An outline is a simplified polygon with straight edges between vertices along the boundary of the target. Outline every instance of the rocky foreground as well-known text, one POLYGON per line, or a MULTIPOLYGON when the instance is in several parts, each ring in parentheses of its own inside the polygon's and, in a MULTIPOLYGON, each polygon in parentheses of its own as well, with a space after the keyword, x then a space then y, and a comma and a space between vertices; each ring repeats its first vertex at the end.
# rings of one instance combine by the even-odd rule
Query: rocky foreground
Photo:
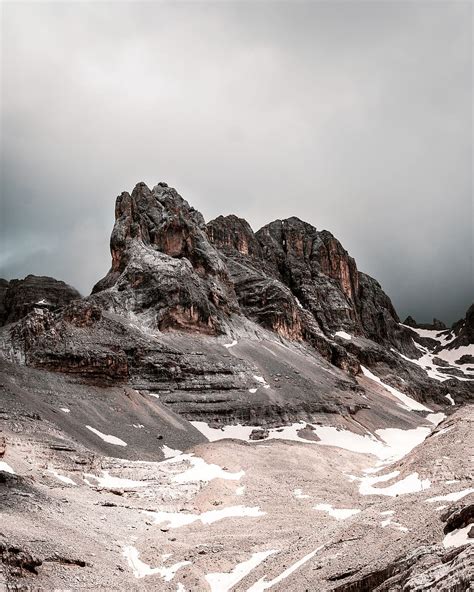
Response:
POLYGON ((450 329, 439 321, 421 326, 409 317, 403 324, 377 281, 358 271, 355 262, 332 235, 295 218, 273 222, 256 232, 234 215, 208 222, 163 182, 151 190, 143 184, 117 198, 115 226, 111 238, 112 268, 85 299, 63 282, 33 276, 0 284, 1 409, 0 468, 2 583, 6 590, 98 590, 249 591, 470 590, 473 579, 474 489, 471 465, 474 362, 474 306, 450 329))

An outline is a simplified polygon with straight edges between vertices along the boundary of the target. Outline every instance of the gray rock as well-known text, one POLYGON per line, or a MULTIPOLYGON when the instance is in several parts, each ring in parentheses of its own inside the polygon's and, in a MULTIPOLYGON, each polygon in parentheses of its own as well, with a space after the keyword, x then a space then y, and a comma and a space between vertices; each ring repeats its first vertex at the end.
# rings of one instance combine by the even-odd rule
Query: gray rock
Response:
POLYGON ((29 275, 23 279, 14 279, 10 281, 0 280, 0 326, 15 322, 24 317, 34 309, 53 310, 66 305, 73 301, 81 298, 79 292, 64 282, 55 279, 50 277, 29 275))

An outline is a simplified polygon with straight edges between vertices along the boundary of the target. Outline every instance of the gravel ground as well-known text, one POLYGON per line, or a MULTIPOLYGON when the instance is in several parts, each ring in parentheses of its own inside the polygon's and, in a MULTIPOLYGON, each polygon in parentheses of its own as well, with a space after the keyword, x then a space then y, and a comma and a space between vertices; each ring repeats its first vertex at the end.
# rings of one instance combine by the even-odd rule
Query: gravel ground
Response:
MULTIPOLYGON (((441 423, 426 440, 401 460, 383 467, 376 456, 303 441, 271 440, 253 443, 232 440, 221 440, 192 447, 193 456, 185 455, 158 462, 121 459, 90 452, 65 433, 54 432, 46 420, 33 433, 27 421, 4 421, 2 434, 6 439, 6 451, 2 461, 16 473, 0 473, 2 540, 42 560, 36 575, 24 568, 20 578, 6 568, 3 582, 16 582, 36 590, 136 590, 185 591, 332 590, 346 578, 386 564, 418 546, 443 542, 442 508, 452 501, 427 502, 428 498, 463 491, 473 487, 467 452, 472 439, 472 412, 465 407, 441 423), (414 473, 425 489, 392 496, 376 494, 362 496, 360 480, 396 472, 400 473, 371 487, 387 488, 408 479, 408 490, 414 473), (52 436, 56 443, 60 437, 64 450, 51 449, 52 436), (355 510, 342 520, 337 509, 355 510), (58 476, 72 480, 75 485, 60 480, 58 476), (248 564, 254 557, 258 565, 248 564)), ((166 456, 174 452, 165 448, 166 456)))

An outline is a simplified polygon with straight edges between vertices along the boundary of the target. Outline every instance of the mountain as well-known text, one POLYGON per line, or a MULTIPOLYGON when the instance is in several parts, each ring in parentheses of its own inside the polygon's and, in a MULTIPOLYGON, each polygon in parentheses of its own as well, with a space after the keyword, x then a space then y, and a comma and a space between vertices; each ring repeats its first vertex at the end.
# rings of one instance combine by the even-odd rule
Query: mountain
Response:
POLYGON ((420 325, 410 317, 402 324, 389 298, 377 281, 359 270, 354 260, 332 234, 296 218, 275 221, 254 232, 246 221, 231 214, 208 221, 164 182, 151 189, 143 183, 117 197, 111 242, 111 269, 84 299, 75 289, 52 278, 29 276, 23 280, 0 281, 0 357, 3 409, 0 472, 0 494, 7 504, 0 545, 6 584, 27 589, 71 588, 72 578, 87 589, 234 590, 461 590, 470 577, 470 547, 467 533, 474 518, 465 448, 470 443, 474 370, 474 306, 450 329, 435 319, 432 325, 420 325), (148 562, 139 559, 138 545, 148 562))
POLYGON ((0 326, 14 322, 24 317, 35 309, 54 310, 82 297, 77 290, 63 282, 50 277, 29 275, 22 280, 16 279, 9 281, 0 278, 0 326))

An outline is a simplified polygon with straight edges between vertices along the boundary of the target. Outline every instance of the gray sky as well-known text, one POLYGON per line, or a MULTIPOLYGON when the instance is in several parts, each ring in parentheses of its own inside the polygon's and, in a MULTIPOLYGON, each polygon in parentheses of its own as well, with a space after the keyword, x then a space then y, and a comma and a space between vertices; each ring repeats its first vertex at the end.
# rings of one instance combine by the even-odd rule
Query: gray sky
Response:
POLYGON ((0 276, 11 278, 33 273, 51 275, 69 282, 86 294, 110 266, 109 243, 116 195, 143 180, 151 186, 162 180, 172 185, 208 219, 232 212, 247 219, 255 230, 273 219, 295 215, 334 234, 357 260, 359 269, 379 279, 402 317, 410 313, 423 322, 435 316, 451 322, 463 315, 473 296, 472 108, 472 3, 425 1, 387 2, 94 3, 2 3, 2 136, 0 276))

